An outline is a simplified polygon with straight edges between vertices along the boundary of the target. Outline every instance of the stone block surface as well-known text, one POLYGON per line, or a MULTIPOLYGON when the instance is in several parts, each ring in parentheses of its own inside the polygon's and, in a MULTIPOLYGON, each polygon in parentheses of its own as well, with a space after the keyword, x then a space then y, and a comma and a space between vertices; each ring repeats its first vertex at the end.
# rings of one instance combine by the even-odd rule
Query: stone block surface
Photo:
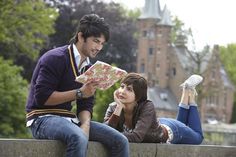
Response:
MULTIPOLYGON (((235 157, 236 151, 236 146, 231 146, 209 145, 196 145, 166 144, 144 143, 130 143, 130 157, 235 157)), ((0 157, 64 157, 66 149, 64 144, 58 141, 48 140, 23 139, 22 139, 0 139, 0 157)), ((101 144, 97 142, 89 142, 88 149, 87 157, 108 157, 108 152, 105 147, 101 144)))
POLYGON ((155 157, 235 157, 236 149, 236 147, 234 146, 230 146, 204 145, 191 145, 173 144, 157 144, 157 156, 155 157))
POLYGON ((0 139, 0 157, 63 157, 63 156, 65 152, 65 145, 58 141, 46 140, 23 139, 0 139))

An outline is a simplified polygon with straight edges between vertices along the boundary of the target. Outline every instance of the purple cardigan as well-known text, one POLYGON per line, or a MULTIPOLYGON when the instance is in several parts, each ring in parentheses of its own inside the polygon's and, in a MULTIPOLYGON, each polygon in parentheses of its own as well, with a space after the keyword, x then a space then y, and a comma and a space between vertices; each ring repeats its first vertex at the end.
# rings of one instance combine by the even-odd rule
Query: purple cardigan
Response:
MULTIPOLYGON (((55 91, 66 91, 76 89, 81 87, 82 85, 81 83, 75 82, 75 77, 79 75, 78 70, 76 65, 74 56, 73 52, 69 54, 68 45, 56 48, 51 50, 46 53, 39 59, 34 71, 32 78, 31 83, 29 94, 26 106, 26 110, 27 114, 26 116, 27 120, 35 118, 42 115, 48 114, 59 115, 69 117, 73 117, 77 116, 72 112, 71 111, 72 107, 71 102, 62 103, 55 106, 46 106, 44 105, 47 100, 51 94, 55 91)), ((94 100, 94 96, 88 98, 79 100, 76 101, 77 107, 77 114, 82 111, 85 110, 89 111, 92 115, 93 110, 94 100)))

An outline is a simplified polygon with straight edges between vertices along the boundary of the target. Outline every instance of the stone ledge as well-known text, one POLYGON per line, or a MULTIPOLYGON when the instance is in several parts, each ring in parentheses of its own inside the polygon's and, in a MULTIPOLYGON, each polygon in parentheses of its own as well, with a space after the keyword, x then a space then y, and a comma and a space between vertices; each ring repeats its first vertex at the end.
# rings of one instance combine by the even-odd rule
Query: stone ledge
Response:
MULTIPOLYGON (((230 146, 208 145, 176 145, 148 143, 130 143, 130 157, 189 157, 234 157, 236 153, 236 146, 230 146)), ((65 145, 58 141, 48 140, 23 139, 22 139, 0 139, 0 156, 3 157, 63 157, 65 153, 65 145)), ((108 157, 107 152, 103 145, 97 142, 89 142, 88 151, 88 157, 108 157)))

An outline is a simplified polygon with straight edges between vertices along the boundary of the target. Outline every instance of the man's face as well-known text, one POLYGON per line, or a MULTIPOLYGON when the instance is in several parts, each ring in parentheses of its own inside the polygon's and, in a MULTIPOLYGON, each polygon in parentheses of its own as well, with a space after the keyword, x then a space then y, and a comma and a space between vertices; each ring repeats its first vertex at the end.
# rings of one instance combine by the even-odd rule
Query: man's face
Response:
POLYGON ((104 35, 99 36, 101 37, 88 37, 85 42, 85 40, 83 40, 81 50, 82 55, 84 55, 86 57, 94 58, 102 49, 104 45, 105 41, 105 39, 104 35))

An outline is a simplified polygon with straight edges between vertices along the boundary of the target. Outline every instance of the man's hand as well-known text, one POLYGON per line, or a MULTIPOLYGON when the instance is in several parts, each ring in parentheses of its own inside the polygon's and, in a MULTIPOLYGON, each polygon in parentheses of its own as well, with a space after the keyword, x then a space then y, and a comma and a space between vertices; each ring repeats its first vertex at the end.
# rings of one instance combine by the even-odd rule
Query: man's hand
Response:
POLYGON ((86 98, 93 96, 96 90, 96 88, 98 84, 98 82, 91 81, 93 82, 89 82, 83 85, 80 89, 83 94, 83 97, 86 98))

